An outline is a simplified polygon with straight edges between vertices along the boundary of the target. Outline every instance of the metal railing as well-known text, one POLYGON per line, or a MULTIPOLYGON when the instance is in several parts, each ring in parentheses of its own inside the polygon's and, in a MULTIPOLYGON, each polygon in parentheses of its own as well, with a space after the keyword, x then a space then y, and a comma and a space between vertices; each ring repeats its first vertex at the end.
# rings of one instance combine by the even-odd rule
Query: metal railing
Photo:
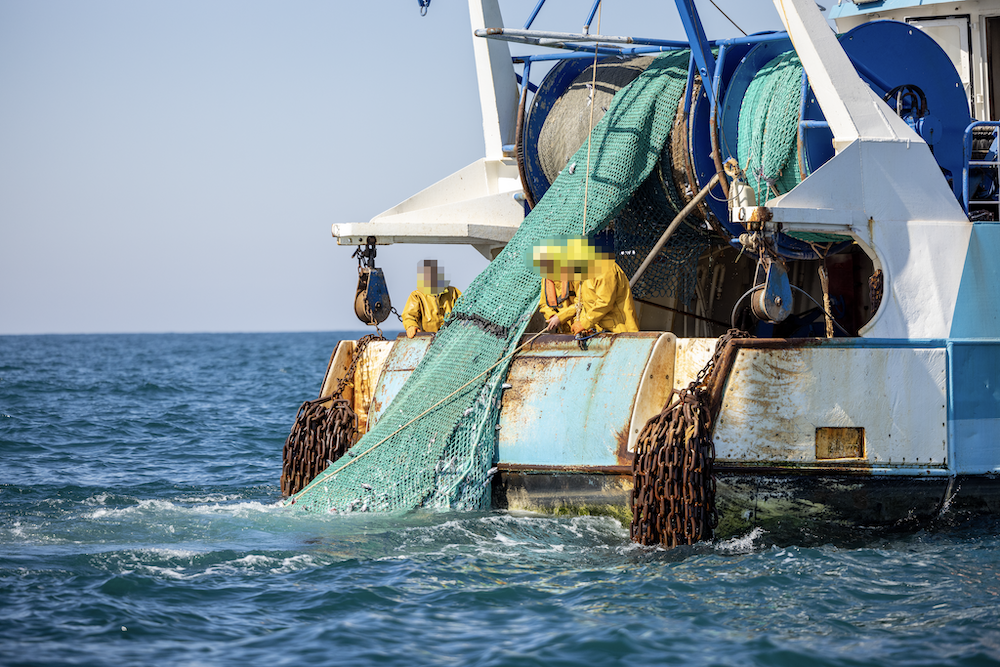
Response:
POLYGON ((971 216, 972 212, 969 207, 974 206, 992 211, 994 220, 1000 220, 1000 172, 1000 150, 995 149, 1000 143, 996 140, 1000 134, 1000 121, 977 121, 970 124, 966 129, 963 141, 965 157, 962 176, 963 196, 963 205, 967 214, 971 216), (973 141, 976 128, 987 127, 991 129, 991 135, 993 139, 991 143, 992 157, 990 151, 987 154, 988 159, 980 160, 973 160, 973 141), (988 193, 986 199, 970 199, 971 195, 975 194, 983 184, 983 178, 990 178, 993 182, 993 186, 988 193), (972 181, 976 181, 975 186, 976 190, 970 193, 970 185, 972 181))

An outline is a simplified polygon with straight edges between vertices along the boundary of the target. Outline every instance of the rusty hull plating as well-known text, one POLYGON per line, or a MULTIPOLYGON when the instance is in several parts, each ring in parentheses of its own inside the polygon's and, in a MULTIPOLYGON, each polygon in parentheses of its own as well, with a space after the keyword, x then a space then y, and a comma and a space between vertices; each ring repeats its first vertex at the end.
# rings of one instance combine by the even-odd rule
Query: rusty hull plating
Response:
MULTIPOLYGON (((716 474, 718 482, 719 537, 753 527, 809 521, 847 525, 902 525, 935 517, 945 508, 1000 512, 998 476, 970 476, 957 469, 949 395, 954 377, 949 372, 952 344, 948 341, 829 339, 734 339, 717 361, 720 378, 710 398, 715 409, 716 474)), ((626 522, 632 485, 632 461, 636 436, 649 418, 659 413, 672 389, 687 385, 714 350, 714 339, 679 339, 672 333, 642 332, 593 338, 583 350, 571 336, 543 335, 515 357, 505 385, 497 441, 497 473, 493 478, 493 504, 496 508, 557 513, 609 514, 626 522)), ((434 339, 430 335, 372 346, 373 363, 382 364, 375 383, 364 377, 365 391, 356 392, 357 410, 374 422, 384 412, 434 339)), ((359 363, 369 376, 371 364, 359 363)), ((334 373, 341 359, 330 362, 334 373)))

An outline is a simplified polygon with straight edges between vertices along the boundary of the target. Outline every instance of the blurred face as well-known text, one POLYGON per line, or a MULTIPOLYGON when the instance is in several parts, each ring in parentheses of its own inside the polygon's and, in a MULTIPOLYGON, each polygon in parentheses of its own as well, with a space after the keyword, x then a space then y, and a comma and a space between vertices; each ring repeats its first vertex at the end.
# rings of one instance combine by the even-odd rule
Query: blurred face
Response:
POLYGON ((448 282, 445 277, 444 269, 438 265, 437 260, 423 260, 418 264, 417 271, 417 286, 420 291, 426 294, 437 294, 444 290, 448 287, 448 282))
POLYGON ((585 237, 570 237, 559 239, 547 239, 534 246, 532 256, 532 268, 544 278, 554 280, 585 280, 596 275, 602 262, 613 259, 612 254, 600 251, 585 237))

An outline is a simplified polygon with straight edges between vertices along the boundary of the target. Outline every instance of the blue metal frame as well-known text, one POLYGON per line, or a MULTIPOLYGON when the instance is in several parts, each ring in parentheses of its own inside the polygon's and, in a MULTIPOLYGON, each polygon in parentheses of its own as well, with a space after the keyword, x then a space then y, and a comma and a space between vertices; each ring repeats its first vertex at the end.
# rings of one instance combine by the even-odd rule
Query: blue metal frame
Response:
POLYGON ((975 128, 980 127, 990 127, 997 128, 1000 132, 1000 121, 975 121, 968 125, 963 136, 963 143, 964 157, 962 173, 962 203, 967 216, 969 213, 970 197, 969 190, 969 184, 971 167, 997 167, 1000 172, 1000 166, 997 161, 972 161, 972 142, 975 128))
POLYGON ((1000 351, 1000 341, 994 339, 949 339, 947 343, 947 402, 949 469, 956 475, 995 474, 1000 466, 996 446, 1000 408, 993 385, 1000 351), (959 388, 954 385, 960 375, 967 379, 959 388), (971 369, 974 378, 967 378, 971 369))
POLYGON ((543 5, 545 4, 546 0, 539 0, 537 4, 527 20, 524 25, 522 29, 528 30, 537 16, 543 5))
POLYGON ((594 18, 600 6, 602 0, 595 0, 592 7, 588 17, 584 25, 584 32, 589 33, 589 29, 592 24, 594 18))
POLYGON ((788 38, 787 32, 782 31, 780 32, 765 32, 741 37, 716 40, 711 43, 716 46, 730 46, 761 43, 773 41, 780 41, 788 38))
POLYGON ((710 99, 715 99, 713 76, 716 70, 716 64, 711 45, 706 36, 693 0, 675 0, 676 5, 693 55, 707 93, 710 99))

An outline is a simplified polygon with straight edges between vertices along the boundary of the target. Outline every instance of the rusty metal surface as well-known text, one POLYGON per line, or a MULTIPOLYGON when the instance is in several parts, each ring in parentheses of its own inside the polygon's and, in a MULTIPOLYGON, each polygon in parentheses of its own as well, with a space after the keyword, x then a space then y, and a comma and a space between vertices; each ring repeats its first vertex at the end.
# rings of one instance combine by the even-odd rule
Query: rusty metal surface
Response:
POLYGON ((816 428, 865 428, 864 457, 856 462, 856 466, 941 468, 947 467, 947 354, 942 348, 848 348, 819 345, 808 341, 752 340, 739 342, 721 362, 731 367, 724 390, 719 388, 720 411, 714 435, 719 461, 796 464, 805 466, 825 464, 816 455, 816 428))
POLYGON ((627 475, 631 477, 632 471, 631 465, 598 466, 571 466, 549 465, 529 465, 521 464, 499 463, 497 467, 499 471, 516 472, 526 474, 576 473, 618 475, 627 475))
POLYGON ((676 342, 676 348, 674 368, 673 388, 679 389, 686 386, 693 381, 698 373, 712 356, 715 346, 715 339, 709 338, 678 338, 676 342))
MULTIPOLYGON (((341 383, 351 368, 355 346, 355 341, 349 340, 340 340, 331 355, 321 387, 319 397, 331 396, 341 383)), ((344 387, 341 397, 353 403, 353 386, 344 387)), ((324 407, 330 407, 331 403, 327 403, 324 407)))
POLYGON ((365 434, 369 428, 369 413, 378 384, 380 378, 387 359, 397 342, 391 341, 371 341, 364 349, 362 355, 357 359, 353 381, 353 407, 358 416, 358 429, 359 435, 365 434))
POLYGON ((401 335, 393 343, 391 350, 385 358, 377 384, 374 389, 368 412, 370 424, 374 424, 387 408, 421 360, 434 338, 433 334, 418 334, 411 340, 401 335))
POLYGON ((357 417, 347 400, 340 398, 322 398, 302 403, 293 426, 284 446, 282 471, 280 484, 283 495, 290 496, 301 490, 332 462, 339 458, 354 444, 357 434, 357 417))
POLYGON ((565 470, 552 470, 544 473, 510 470, 503 470, 493 478, 493 507, 498 509, 555 513, 590 514, 605 514, 623 518, 627 512, 632 483, 630 472, 617 473, 599 473, 565 470))
POLYGON ((371 378, 380 368, 380 360, 391 344, 378 334, 369 334, 356 341, 340 341, 332 354, 318 399, 304 402, 300 407, 283 449, 283 460, 280 484, 284 495, 291 495, 301 490, 333 461, 341 457, 359 438, 359 416, 354 407, 360 405, 366 411, 371 378))
MULTIPOLYGON (((946 509, 971 515, 1000 514, 1000 477, 958 477, 950 487, 948 478, 888 477, 826 471, 727 466, 716 468, 717 486, 716 500, 719 517, 716 539, 745 535, 756 526, 764 527, 775 541, 800 543, 809 539, 828 541, 842 528, 844 537, 850 538, 857 527, 888 527, 907 530, 917 529, 936 518, 946 509)), ((631 477, 625 474, 564 470, 507 470, 502 467, 494 479, 493 508, 498 509, 587 514, 599 513, 611 515, 625 521, 632 489, 631 477)))
MULTIPOLYGON (((717 475, 717 505, 721 521, 716 533, 719 538, 742 534, 759 525, 775 535, 786 535, 795 540, 822 530, 825 539, 838 527, 849 529, 859 526, 870 527, 891 526, 897 528, 915 529, 938 516, 950 496, 947 478, 882 477, 829 474, 798 474, 792 470, 778 475, 744 471, 730 475, 720 471, 717 475)), ((1000 491, 1000 484, 994 484, 992 492, 985 496, 995 498, 1000 491)), ((969 497, 962 502, 970 502, 973 498, 969 497)))
POLYGON ((815 454, 816 459, 859 459, 864 458, 864 428, 856 427, 816 427, 815 454))
MULTIPOLYGON (((948 478, 883 477, 797 470, 720 469, 716 471, 719 521, 715 538, 722 539, 743 535, 758 526, 767 530, 772 540, 800 544, 803 540, 818 539, 826 542, 838 535, 851 539, 857 527, 889 527, 894 529, 915 530, 935 520, 946 509, 971 515, 1000 514, 1000 478, 960 477, 949 487, 948 478)), ((633 486, 629 475, 581 473, 569 471, 504 471, 494 477, 493 508, 500 509, 586 514, 607 514, 624 520, 633 486)))
POLYGON ((638 387, 628 430, 616 431, 617 453, 618 463, 622 465, 631 464, 639 434, 648 420, 658 414, 666 403, 672 391, 677 339, 673 333, 665 333, 658 338, 650 355, 638 387))
POLYGON ((634 490, 631 500, 630 536, 633 541, 645 545, 661 545, 667 549, 712 538, 718 521, 715 502, 716 481, 714 474, 715 447, 712 440, 712 432, 717 410, 710 407, 715 386, 725 383, 729 370, 719 362, 731 350, 733 341, 749 336, 744 332, 734 328, 718 339, 713 355, 686 388, 673 391, 661 412, 646 423, 637 441, 633 463, 634 490))
POLYGON ((531 465, 594 466, 612 466, 624 463, 621 450, 622 434, 629 432, 636 399, 650 355, 662 335, 656 332, 596 337, 590 340, 586 350, 581 349, 572 337, 554 335, 541 337, 517 355, 512 362, 503 396, 499 426, 498 453, 500 462, 531 465))

